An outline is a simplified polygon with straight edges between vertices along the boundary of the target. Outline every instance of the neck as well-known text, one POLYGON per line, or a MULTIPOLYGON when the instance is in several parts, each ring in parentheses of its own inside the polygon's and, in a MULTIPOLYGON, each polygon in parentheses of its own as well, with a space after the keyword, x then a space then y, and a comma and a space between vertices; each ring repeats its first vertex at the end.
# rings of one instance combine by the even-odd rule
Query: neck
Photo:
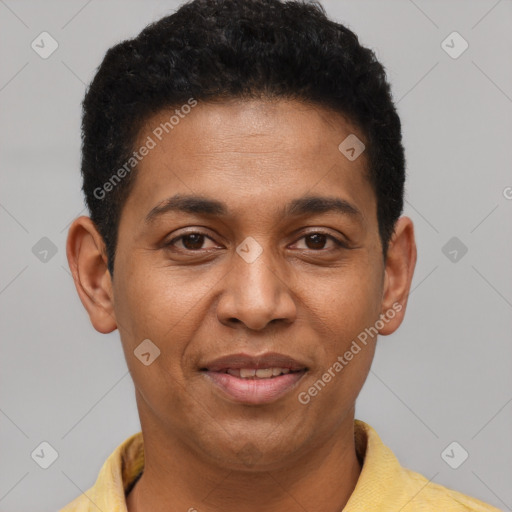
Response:
POLYGON ((238 512, 242 510, 249 512, 287 512, 291 510, 306 510, 310 512, 340 512, 346 504, 356 485, 361 469, 356 452, 354 437, 354 408, 329 438, 317 443, 292 461, 283 461, 280 467, 264 468, 253 467, 243 471, 222 468, 200 458, 177 439, 171 439, 161 430, 142 426, 144 441, 145 465, 143 474, 127 498, 128 512, 153 512, 175 510, 206 512, 238 512))

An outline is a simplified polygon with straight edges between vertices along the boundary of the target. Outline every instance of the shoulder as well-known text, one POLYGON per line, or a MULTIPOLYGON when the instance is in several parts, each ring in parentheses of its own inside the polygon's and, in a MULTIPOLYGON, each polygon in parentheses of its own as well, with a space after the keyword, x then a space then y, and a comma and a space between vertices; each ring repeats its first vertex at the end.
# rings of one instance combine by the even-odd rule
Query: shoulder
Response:
POLYGON ((355 420, 355 432, 356 450, 360 458, 364 460, 361 474, 346 512, 359 512, 359 510, 378 510, 382 512, 429 512, 433 511, 452 512, 500 512, 500 509, 457 491, 436 483, 421 474, 401 465, 399 461, 390 448, 384 444, 375 430, 369 425, 359 420, 355 420))
POLYGON ((430 481, 424 476, 407 468, 403 468, 406 477, 417 490, 417 494, 412 498, 408 506, 405 506, 403 512, 419 512, 435 510, 442 510, 448 512, 502 512, 498 508, 477 499, 439 484, 430 481))
POLYGON ((89 512, 89 506, 91 502, 85 495, 89 493, 86 493, 79 496, 72 501, 63 508, 59 509, 59 512, 89 512))
POLYGON ((111 454, 106 460, 101 468, 94 485, 57 512, 89 512, 101 510, 107 512, 119 512, 126 511, 125 492, 140 473, 144 466, 144 446, 142 433, 138 432, 123 441, 111 454))

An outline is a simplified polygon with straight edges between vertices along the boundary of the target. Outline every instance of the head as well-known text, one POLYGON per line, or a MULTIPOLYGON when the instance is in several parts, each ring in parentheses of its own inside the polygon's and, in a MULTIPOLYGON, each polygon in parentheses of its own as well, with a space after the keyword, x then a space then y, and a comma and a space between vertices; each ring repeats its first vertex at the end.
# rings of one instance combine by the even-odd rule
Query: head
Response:
POLYGON ((82 183, 91 217, 79 217, 69 229, 68 257, 79 295, 97 331, 105 333, 119 329, 128 366, 134 379, 141 422, 164 430, 210 460, 237 467, 241 464, 238 454, 249 441, 257 447, 262 467, 277 467, 284 458, 306 453, 353 415, 354 403, 370 369, 378 333, 387 335, 402 322, 416 258, 412 222, 402 216, 405 164, 400 125, 383 66, 349 29, 328 19, 319 4, 272 0, 196 0, 185 4, 175 13, 145 28, 137 37, 109 49, 83 101, 82 183), (239 402, 214 386, 206 375, 217 358, 240 353, 255 355, 276 352, 296 360, 302 372, 292 392, 261 403, 239 402), (144 364, 137 356, 137 350, 149 353, 144 364), (351 351, 344 364, 337 358, 351 351), (371 332, 362 343, 361 332, 371 332))

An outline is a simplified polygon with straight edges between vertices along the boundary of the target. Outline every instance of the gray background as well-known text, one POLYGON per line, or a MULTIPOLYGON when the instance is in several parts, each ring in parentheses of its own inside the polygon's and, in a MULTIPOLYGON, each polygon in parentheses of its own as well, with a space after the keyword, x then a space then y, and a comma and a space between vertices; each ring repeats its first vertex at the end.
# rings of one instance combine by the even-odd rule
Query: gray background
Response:
MULTIPOLYGON (((512 1, 455 1, 328 1, 322 2, 329 14, 355 31, 364 44, 374 49, 386 68, 403 123, 408 169, 406 213, 415 221, 419 258, 405 322, 396 334, 379 340, 374 366, 358 402, 357 417, 371 424, 404 465, 437 482, 487 501, 504 510, 512 510, 512 345, 510 337, 512 320, 512 199, 512 141, 512 1), (447 466, 440 453, 455 440, 470 454, 458 470, 447 466), (452 31, 458 31, 470 46, 457 60, 450 57, 440 44, 452 31), (454 263, 441 250, 454 235, 469 251, 454 263)), ((176 9, 176 1, 0 1, 0 50, 1 162, 0 221, 2 246, 0 267, 1 348, 0 369, 0 512, 55 511, 92 485, 104 460, 124 439, 140 429, 131 382, 117 334, 101 335, 93 329, 73 287, 65 255, 67 228, 72 219, 85 212, 80 189, 79 148, 80 101, 108 46, 138 33, 146 24, 176 9), (58 451, 58 459, 45 471, 35 463, 30 454, 44 440, 58 451), (43 30, 58 40, 59 48, 45 61, 30 46, 43 30), (42 237, 49 237, 58 251, 44 263, 31 250, 42 237)))

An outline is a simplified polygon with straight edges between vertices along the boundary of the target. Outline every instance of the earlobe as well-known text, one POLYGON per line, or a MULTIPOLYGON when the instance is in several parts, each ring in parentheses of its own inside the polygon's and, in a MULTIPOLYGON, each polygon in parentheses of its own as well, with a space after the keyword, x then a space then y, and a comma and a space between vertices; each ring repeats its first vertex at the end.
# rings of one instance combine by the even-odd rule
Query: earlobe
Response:
POLYGON ((394 233, 389 244, 385 268, 381 316, 386 316, 383 328, 378 330, 380 335, 387 335, 393 333, 401 324, 404 317, 417 257, 417 252, 414 234, 414 227, 411 219, 407 217, 401 217, 396 223, 394 233))
POLYGON ((107 260, 104 242, 95 225, 89 217, 81 216, 74 221, 69 229, 66 247, 67 258, 77 291, 81 301, 88 313, 92 324, 97 331, 105 334, 111 332, 117 328, 114 309, 111 277, 107 267, 107 260))

